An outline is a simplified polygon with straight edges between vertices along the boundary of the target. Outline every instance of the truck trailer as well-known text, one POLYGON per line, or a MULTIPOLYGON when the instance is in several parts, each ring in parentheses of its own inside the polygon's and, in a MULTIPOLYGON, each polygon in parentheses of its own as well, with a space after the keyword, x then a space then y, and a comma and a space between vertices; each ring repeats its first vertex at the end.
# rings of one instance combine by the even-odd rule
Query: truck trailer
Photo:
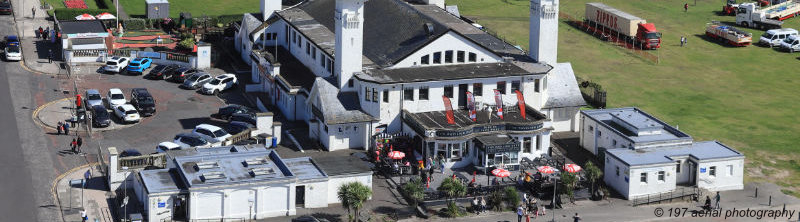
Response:
POLYGON ((640 44, 644 49, 655 49, 660 48, 661 40, 661 33, 657 32, 655 25, 652 23, 647 23, 645 20, 601 3, 586 3, 585 22, 590 26, 596 27, 599 26, 603 27, 596 29, 608 35, 621 35, 625 37, 626 41, 632 42, 636 44, 640 44))
POLYGON ((724 42, 731 45, 736 46, 746 46, 752 44, 752 34, 740 30, 730 26, 723 25, 718 22, 707 23, 706 30, 706 35, 713 39, 724 42))
POLYGON ((800 2, 797 0, 792 0, 762 8, 760 8, 754 3, 743 3, 738 5, 736 16, 736 24, 746 27, 762 29, 776 29, 781 28, 784 20, 795 16, 800 15, 800 2))

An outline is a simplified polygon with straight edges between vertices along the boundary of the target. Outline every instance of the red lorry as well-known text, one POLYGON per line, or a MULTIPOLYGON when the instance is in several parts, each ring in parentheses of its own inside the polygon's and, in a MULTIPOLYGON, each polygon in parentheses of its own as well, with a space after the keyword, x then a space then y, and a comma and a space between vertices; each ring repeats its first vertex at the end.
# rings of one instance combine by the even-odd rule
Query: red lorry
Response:
POLYGON ((599 28, 595 29, 609 36, 617 36, 621 35, 626 41, 631 42, 644 49, 655 49, 660 48, 661 42, 661 33, 659 33, 653 23, 647 23, 645 20, 601 3, 586 3, 585 22, 590 26, 599 28))

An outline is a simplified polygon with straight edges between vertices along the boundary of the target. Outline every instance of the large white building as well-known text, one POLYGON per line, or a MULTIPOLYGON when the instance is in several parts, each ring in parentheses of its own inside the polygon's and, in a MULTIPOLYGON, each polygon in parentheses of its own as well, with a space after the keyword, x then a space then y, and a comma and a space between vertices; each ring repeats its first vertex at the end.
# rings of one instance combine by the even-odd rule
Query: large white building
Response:
POLYGON ((636 108, 619 108, 615 109, 589 110, 581 111, 581 129, 579 142, 580 146, 599 156, 604 163, 604 181, 628 199, 675 190, 679 186, 694 186, 712 191, 733 190, 743 189, 743 175, 744 155, 737 151, 717 141, 694 142, 690 136, 652 116, 636 108))
POLYGON ((416 137, 418 152, 421 156, 446 155, 450 166, 471 163, 484 166, 516 164, 521 156, 536 156, 549 151, 550 132, 578 130, 578 109, 585 104, 578 88, 570 63, 556 63, 558 15, 558 0, 532 0, 530 23, 530 52, 525 52, 481 30, 444 10, 442 1, 366 0, 309 0, 284 9, 277 0, 262 0, 262 14, 245 14, 237 36, 237 48, 252 66, 252 76, 248 91, 265 93, 261 106, 272 103, 290 120, 302 121, 308 124, 310 137, 317 140, 329 150, 370 147, 370 137, 377 132, 406 133, 416 137), (478 110, 496 106, 494 90, 501 92, 506 119, 484 111, 475 122, 467 118, 467 92, 473 93, 478 110), (499 149, 480 148, 477 138, 497 134, 507 137, 510 148, 499 149), (450 98, 457 124, 446 123, 444 97, 450 98), (523 119, 520 115, 516 91, 521 91, 528 116, 523 119))

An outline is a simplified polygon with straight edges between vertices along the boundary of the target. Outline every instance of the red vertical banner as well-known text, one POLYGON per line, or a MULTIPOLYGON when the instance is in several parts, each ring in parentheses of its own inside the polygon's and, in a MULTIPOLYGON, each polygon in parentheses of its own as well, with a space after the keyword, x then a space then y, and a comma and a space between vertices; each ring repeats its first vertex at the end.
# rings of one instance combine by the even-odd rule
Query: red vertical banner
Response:
POLYGON ((467 105, 469 112, 469 116, 472 121, 476 121, 477 115, 476 117, 476 113, 475 100, 473 95, 471 92, 467 91, 466 93, 467 99, 467 105))
POLYGON ((526 118, 526 114, 524 98, 522 93, 518 90, 516 90, 515 93, 517 94, 518 104, 521 116, 524 120, 526 118))
POLYGON ((444 105, 446 110, 446 114, 447 120, 449 124, 455 124, 454 117, 454 115, 451 102, 449 98, 447 96, 443 96, 444 105))
POLYGON ((497 106, 497 114, 498 116, 502 121, 503 117, 503 111, 502 94, 496 89, 494 89, 496 106, 497 106))

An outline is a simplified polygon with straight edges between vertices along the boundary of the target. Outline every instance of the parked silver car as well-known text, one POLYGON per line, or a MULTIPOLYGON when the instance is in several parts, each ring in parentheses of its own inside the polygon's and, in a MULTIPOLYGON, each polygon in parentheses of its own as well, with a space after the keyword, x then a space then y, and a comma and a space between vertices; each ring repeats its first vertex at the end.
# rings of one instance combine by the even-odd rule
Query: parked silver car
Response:
POLYGON ((200 72, 202 73, 196 73, 188 77, 183 83, 180 87, 188 89, 197 89, 204 85, 206 83, 212 80, 213 78, 210 74, 200 72))

